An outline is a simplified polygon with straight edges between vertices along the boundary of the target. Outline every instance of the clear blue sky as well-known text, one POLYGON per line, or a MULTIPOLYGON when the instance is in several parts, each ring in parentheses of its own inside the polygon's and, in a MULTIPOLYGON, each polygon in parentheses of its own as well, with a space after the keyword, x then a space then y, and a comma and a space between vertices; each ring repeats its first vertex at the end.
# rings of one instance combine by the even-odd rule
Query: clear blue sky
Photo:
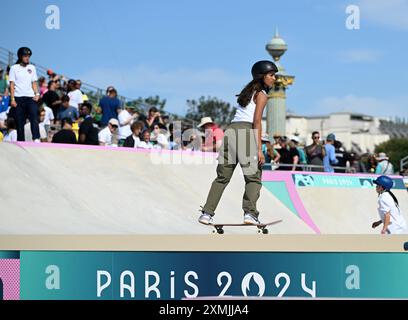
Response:
POLYGON ((196 99, 203 95, 215 96, 230 102, 236 101, 234 96, 250 79, 250 67, 257 60, 270 58, 264 46, 273 37, 276 26, 289 48, 281 61, 288 73, 296 77, 295 84, 288 91, 287 107, 297 114, 323 114, 335 111, 353 111, 375 115, 408 117, 408 77, 406 57, 408 50, 408 0, 356 0, 352 1, 302 0, 259 0, 255 1, 199 0, 119 0, 115 1, 97 0, 46 1, 15 0, 3 2, 1 6, 3 31, 0 46, 14 50, 23 45, 31 47, 33 51, 32 60, 57 72, 103 87, 114 84, 122 95, 134 97, 158 94, 168 101, 167 110, 182 114, 186 111, 185 99, 196 99), (345 7, 351 3, 358 5, 361 11, 361 30, 347 30, 345 7), (48 30, 45 26, 46 14, 45 9, 50 3, 60 7, 61 30, 48 30))

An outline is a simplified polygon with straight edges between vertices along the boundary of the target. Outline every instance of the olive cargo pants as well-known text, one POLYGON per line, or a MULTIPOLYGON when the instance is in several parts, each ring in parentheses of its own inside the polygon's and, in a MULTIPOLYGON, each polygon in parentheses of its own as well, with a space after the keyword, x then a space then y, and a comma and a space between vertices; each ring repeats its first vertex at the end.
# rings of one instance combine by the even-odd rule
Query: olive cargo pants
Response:
POLYGON ((238 163, 239 163, 244 173, 245 185, 245 191, 243 196, 242 205, 244 213, 250 213, 258 218, 259 213, 256 207, 256 203, 259 197, 262 185, 261 180, 262 171, 258 164, 258 159, 256 133, 252 128, 252 123, 246 122, 233 122, 227 128, 223 139, 223 143, 220 149, 217 168, 217 176, 212 184, 205 204, 202 211, 207 213, 213 216, 223 193, 225 188, 228 184, 238 163))

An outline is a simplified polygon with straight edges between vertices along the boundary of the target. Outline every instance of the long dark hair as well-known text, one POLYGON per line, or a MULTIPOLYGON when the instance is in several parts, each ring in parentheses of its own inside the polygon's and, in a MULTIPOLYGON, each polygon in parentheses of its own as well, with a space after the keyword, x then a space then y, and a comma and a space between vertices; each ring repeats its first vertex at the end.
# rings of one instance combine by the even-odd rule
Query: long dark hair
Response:
POLYGON ((239 95, 237 95, 237 100, 238 104, 242 107, 246 107, 250 102, 254 93, 256 94, 261 91, 266 89, 263 83, 263 79, 254 79, 246 85, 239 95))
POLYGON ((385 191, 388 192, 390 194, 394 201, 397 207, 399 207, 399 205, 398 201, 396 197, 392 192, 393 191, 387 190, 385 191))

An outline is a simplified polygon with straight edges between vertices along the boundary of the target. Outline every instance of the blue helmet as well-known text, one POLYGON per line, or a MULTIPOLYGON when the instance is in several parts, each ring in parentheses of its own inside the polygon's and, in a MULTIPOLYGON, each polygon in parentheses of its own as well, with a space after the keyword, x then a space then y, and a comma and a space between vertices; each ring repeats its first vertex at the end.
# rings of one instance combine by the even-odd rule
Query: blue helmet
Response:
POLYGON ((393 181, 390 177, 383 175, 381 176, 380 176, 376 179, 373 182, 373 183, 381 186, 386 190, 390 190, 393 186, 394 185, 393 181))

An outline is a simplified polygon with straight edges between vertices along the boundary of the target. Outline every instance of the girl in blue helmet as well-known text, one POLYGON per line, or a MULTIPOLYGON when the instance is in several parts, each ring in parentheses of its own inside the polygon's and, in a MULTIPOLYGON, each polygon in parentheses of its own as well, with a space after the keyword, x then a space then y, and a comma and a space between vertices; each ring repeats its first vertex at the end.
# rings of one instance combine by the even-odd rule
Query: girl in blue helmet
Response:
POLYGON ((375 228, 382 224, 383 224, 381 234, 399 234, 406 233, 407 231, 406 223, 403 215, 400 209, 396 196, 390 191, 393 186, 393 180, 389 177, 384 175, 379 177, 373 181, 376 185, 376 190, 378 194, 378 212, 380 216, 381 220, 377 221, 372 224, 372 228, 375 228))

